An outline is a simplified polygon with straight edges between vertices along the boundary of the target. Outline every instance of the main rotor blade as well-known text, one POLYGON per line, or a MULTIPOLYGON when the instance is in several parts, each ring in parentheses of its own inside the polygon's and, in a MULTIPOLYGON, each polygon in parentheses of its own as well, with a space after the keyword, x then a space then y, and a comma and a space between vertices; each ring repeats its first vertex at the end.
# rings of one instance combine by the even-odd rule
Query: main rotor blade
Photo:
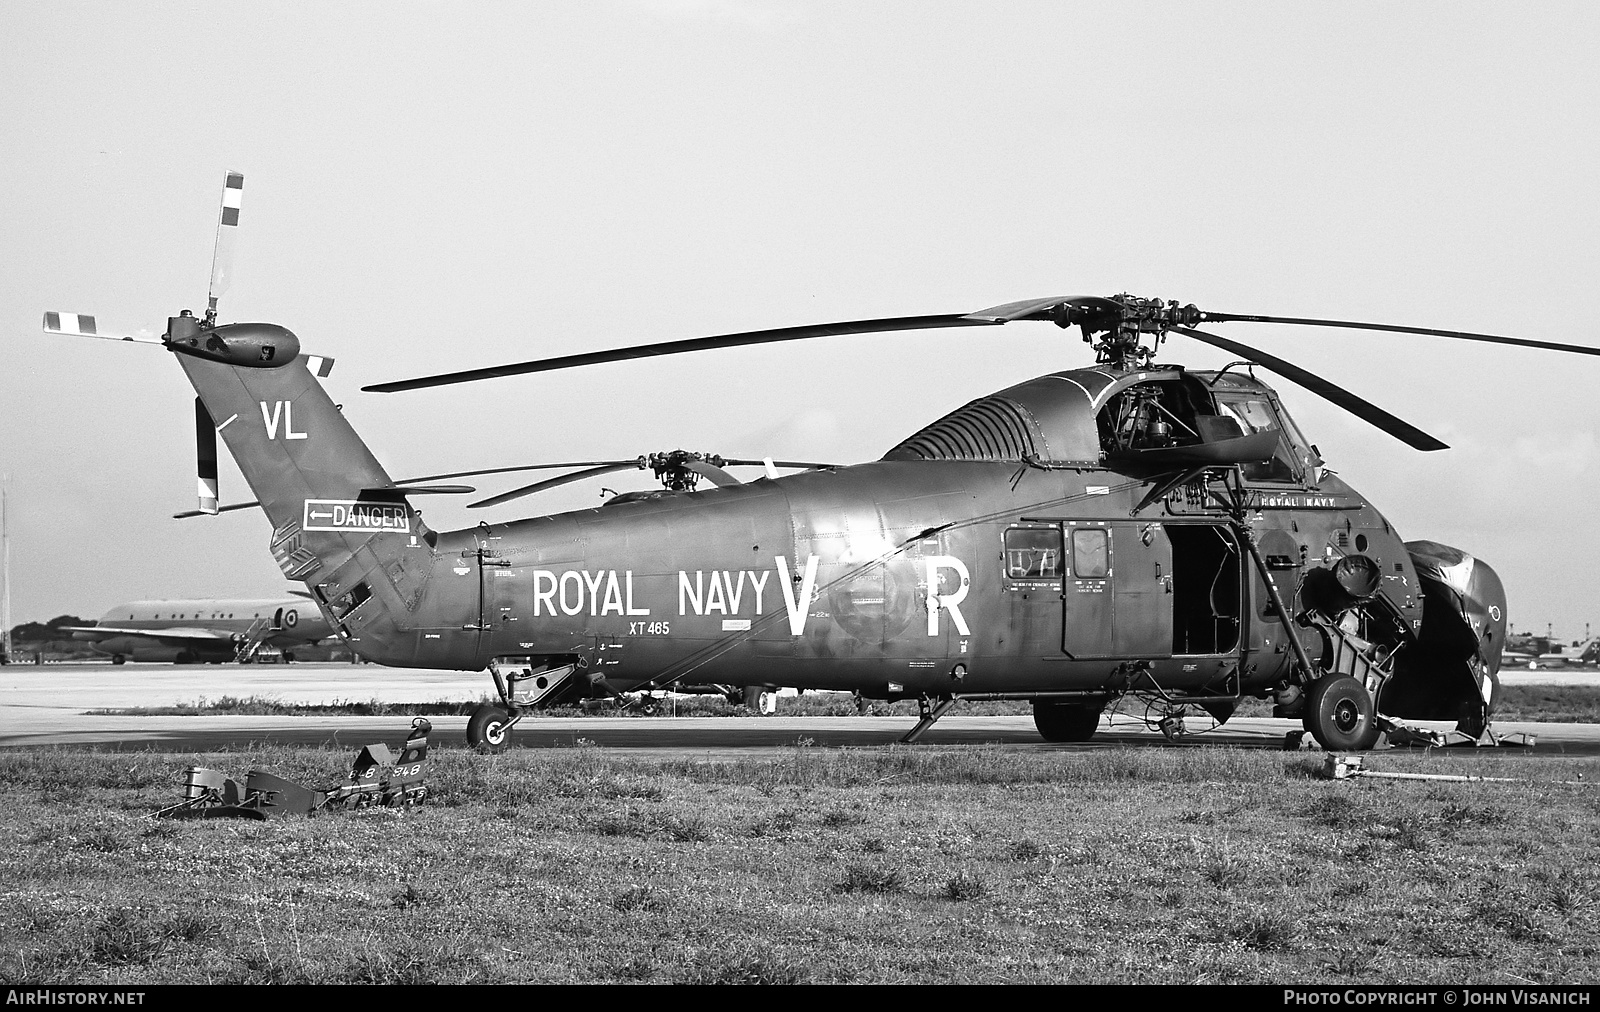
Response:
MULTIPOLYGON (((775 467, 785 468, 806 469, 806 470, 836 468, 843 465, 831 463, 784 461, 772 461, 775 467)), ((745 466, 764 467, 766 462, 762 460, 723 458, 724 466, 745 466)))
POLYGON ((746 345, 772 343, 830 336, 910 330, 999 325, 1007 321, 1000 319, 978 319, 958 314, 875 319, 790 327, 719 335, 564 356, 378 384, 363 387, 363 391, 388 393, 589 365, 746 345))
POLYGON ((1415 334, 1560 351, 1600 356, 1600 348, 1560 343, 1459 331, 1346 321, 1219 313, 1207 311, 1202 314, 1206 322, 1262 322, 1415 334))
MULTIPOLYGON (((602 467, 617 465, 616 469, 621 470, 628 466, 644 467, 637 458, 626 460, 564 462, 469 470, 397 479, 395 492, 404 492, 410 486, 421 482, 471 476, 482 476, 533 470, 581 467, 602 467)), ((828 463, 785 461, 774 461, 776 467, 803 469, 837 468, 843 465, 828 463)), ((216 513, 225 513, 260 506, 258 500, 219 506, 216 513)), ((724 459, 725 466, 765 466, 762 460, 724 459)), ((177 520, 209 514, 199 509, 172 514, 177 520)), ((530 487, 524 495, 540 489, 530 487)), ((463 490, 467 486, 457 486, 463 490)), ((491 504, 486 502, 479 507, 491 504)))
POLYGON ((709 479, 715 486, 724 487, 742 484, 740 480, 721 468, 712 465, 702 460, 689 460, 684 463, 684 468, 709 479))
POLYGON ((397 485, 407 485, 419 482, 471 476, 483 476, 532 470, 589 467, 626 464, 638 466, 639 462, 636 457, 625 461, 621 460, 586 461, 524 465, 487 469, 479 469, 428 475, 396 480, 397 485))
POLYGON ((1274 372, 1341 407, 1367 422, 1420 450, 1428 451, 1446 449, 1448 445, 1360 397, 1320 377, 1286 361, 1248 346, 1204 332, 1187 328, 1174 328, 1174 331, 1238 355, 1274 372))
POLYGON ((639 467, 638 460, 629 460, 586 469, 528 485, 482 500, 468 504, 469 509, 485 508, 501 504, 531 494, 568 483, 608 473, 639 467))

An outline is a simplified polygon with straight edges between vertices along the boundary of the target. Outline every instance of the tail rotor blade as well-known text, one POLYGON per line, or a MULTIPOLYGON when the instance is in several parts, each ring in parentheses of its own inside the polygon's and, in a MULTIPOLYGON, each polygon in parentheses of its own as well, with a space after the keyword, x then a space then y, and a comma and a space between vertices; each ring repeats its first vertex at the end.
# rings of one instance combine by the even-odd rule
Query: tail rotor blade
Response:
POLYGON ((196 397, 195 404, 198 512, 215 516, 218 512, 218 460, 215 423, 201 399, 196 397))
POLYGON ((98 327, 94 316, 81 314, 57 312, 45 312, 43 320, 43 330, 50 335, 95 338, 99 339, 159 345, 163 343, 159 337, 131 335, 103 332, 98 327))
POLYGON ((244 179, 243 174, 231 171, 226 173, 214 251, 213 264, 208 301, 207 322, 214 322, 218 300, 231 283, 233 254, 242 201, 244 179))

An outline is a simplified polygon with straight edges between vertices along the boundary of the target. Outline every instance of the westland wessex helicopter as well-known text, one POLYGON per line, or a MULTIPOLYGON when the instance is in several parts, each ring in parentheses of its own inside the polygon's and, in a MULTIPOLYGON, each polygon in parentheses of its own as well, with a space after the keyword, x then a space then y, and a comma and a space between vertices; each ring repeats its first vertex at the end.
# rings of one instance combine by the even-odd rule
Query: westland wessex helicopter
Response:
MULTIPOLYGON (((270 549, 286 577, 303 583, 340 636, 364 657, 392 665, 490 671, 500 701, 477 708, 466 732, 471 745, 498 749, 529 710, 561 701, 698 684, 786 686, 921 703, 912 741, 959 700, 1031 700, 1038 732, 1051 743, 1089 740, 1111 701, 1135 696, 1175 720, 1193 706, 1224 722, 1245 697, 1269 699, 1329 750, 1360 750, 1410 734, 1434 742, 1491 743, 1507 617, 1504 590, 1492 567, 1462 550, 1428 541, 1404 541, 1374 505, 1328 469, 1255 366, 1320 395, 1421 451, 1446 445, 1328 380, 1197 326, 1240 320, 1419 334, 1596 355, 1600 349, 1453 331, 1340 321, 1220 313, 1133 295, 1044 297, 971 312, 791 327, 638 346, 368 386, 379 393, 647 357, 824 336, 1039 321, 1079 329, 1095 365, 1044 375, 972 401, 897 442, 876 462, 808 469, 741 482, 708 455, 678 452, 634 460, 573 462, 584 470, 471 504, 494 505, 575 477, 647 465, 666 481, 662 491, 616 495, 600 507, 446 532, 426 526, 410 499, 474 489, 427 482, 485 471, 392 480, 318 382, 330 361, 303 353, 296 335, 276 324, 215 322, 243 181, 228 174, 207 314, 171 316, 158 343, 174 355, 197 391, 201 513, 229 510, 217 505, 215 435, 220 433, 256 497, 273 526, 270 549), (1163 341, 1175 333, 1227 351, 1241 360, 1211 372, 1156 361, 1163 341), (1453 734, 1406 728, 1402 720, 1457 721, 1453 734)), ((92 318, 49 313, 46 331, 102 337, 92 318)))

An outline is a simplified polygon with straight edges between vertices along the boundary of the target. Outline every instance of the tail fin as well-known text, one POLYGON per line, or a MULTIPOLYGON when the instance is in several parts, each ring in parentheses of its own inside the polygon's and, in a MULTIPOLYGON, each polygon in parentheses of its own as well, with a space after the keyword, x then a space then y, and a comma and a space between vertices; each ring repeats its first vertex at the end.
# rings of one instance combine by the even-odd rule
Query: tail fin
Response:
POLYGON ((413 544, 424 533, 415 512, 393 489, 395 484, 312 374, 321 361, 299 353, 299 341, 286 329, 268 324, 235 324, 203 330, 193 317, 183 316, 170 320, 169 341, 205 409, 274 528, 272 549, 284 576, 309 583, 339 568, 375 537, 396 537, 413 544))

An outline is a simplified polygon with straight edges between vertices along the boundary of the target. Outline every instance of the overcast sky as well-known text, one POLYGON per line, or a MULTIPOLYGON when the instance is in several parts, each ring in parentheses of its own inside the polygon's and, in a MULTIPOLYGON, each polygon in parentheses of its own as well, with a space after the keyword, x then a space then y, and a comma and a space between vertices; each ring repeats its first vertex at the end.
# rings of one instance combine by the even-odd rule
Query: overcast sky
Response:
MULTIPOLYGON (((10 474, 13 621, 92 616, 133 597, 259 596, 287 589, 266 549, 270 528, 259 511, 177 522, 169 514, 194 507, 192 390, 159 348, 41 336, 43 310, 94 313, 103 327, 157 333, 180 308, 203 311, 223 172, 246 173, 242 226, 222 319, 279 322, 338 364, 327 386, 395 476, 540 461, 625 457, 678 447, 732 455, 865 462, 959 404, 1035 375, 1090 363, 1082 342, 1046 324, 835 339, 616 364, 389 396, 358 392, 365 383, 629 344, 829 320, 967 311, 1028 297, 1132 291, 1222 311, 1380 321, 1600 345, 1594 316, 1600 267, 1600 6, 1587 3, 809 3, 625 0, 559 4, 0 2, 0 473, 10 474)), ((1219 331, 1320 373, 1452 444, 1421 454, 1286 382, 1277 383, 1307 436, 1407 537, 1452 543, 1490 562, 1506 581, 1514 627, 1575 638, 1600 617, 1599 359, 1402 336, 1231 324, 1219 331)), ((496 520, 599 504, 600 489, 651 486, 624 474, 490 510, 496 520)), ((439 497, 421 501, 433 527, 470 526, 485 515, 439 497)), ((1215 369, 1229 356, 1176 337, 1162 358, 1215 369)), ((223 464, 223 501, 252 498, 230 461, 223 464)))

